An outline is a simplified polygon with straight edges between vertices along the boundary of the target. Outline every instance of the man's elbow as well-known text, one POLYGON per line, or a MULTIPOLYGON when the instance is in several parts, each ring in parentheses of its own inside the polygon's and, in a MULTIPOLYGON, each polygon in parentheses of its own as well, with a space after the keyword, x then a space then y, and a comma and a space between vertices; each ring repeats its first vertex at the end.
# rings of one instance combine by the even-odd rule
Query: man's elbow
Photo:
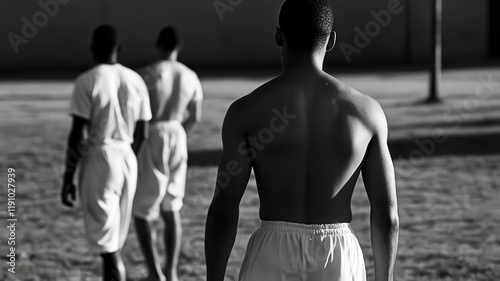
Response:
POLYGON ((396 213, 396 215, 392 215, 390 219, 390 227, 393 232, 399 232, 399 217, 396 213))
POLYGON ((387 229, 398 230, 399 228, 399 216, 397 210, 388 210, 386 211, 372 210, 372 214, 371 216, 373 221, 387 229))
POLYGON ((236 224, 237 223, 239 215, 238 209, 234 210, 233 208, 225 208, 219 204, 215 204, 213 202, 209 208, 207 216, 207 223, 214 225, 220 226, 233 224, 236 220, 236 224))
POLYGON ((393 202, 395 203, 391 204, 389 216, 389 219, 391 227, 395 229, 399 229, 399 214, 398 210, 397 203, 393 202))

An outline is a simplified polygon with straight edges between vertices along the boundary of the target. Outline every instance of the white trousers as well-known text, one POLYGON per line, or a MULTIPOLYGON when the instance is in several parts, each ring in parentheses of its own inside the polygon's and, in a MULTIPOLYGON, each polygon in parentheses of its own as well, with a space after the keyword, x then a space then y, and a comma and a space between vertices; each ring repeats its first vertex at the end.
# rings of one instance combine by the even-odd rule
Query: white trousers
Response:
POLYGON ((366 273, 363 255, 358 241, 346 223, 322 225, 311 225, 283 222, 263 221, 260 228, 253 234, 249 242, 246 254, 241 268, 239 280, 244 281, 327 281, 366 281, 366 273))

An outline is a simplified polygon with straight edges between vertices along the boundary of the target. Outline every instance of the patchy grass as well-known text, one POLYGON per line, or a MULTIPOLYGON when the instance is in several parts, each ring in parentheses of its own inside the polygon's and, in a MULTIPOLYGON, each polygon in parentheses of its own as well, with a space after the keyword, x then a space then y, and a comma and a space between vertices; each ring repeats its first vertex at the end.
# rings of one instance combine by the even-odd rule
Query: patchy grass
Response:
MULTIPOLYGON (((486 70, 482 72, 453 72, 445 75, 445 104, 431 106, 417 105, 413 102, 424 98, 425 82, 423 74, 344 76, 346 81, 361 90, 370 93, 381 102, 386 111, 391 128, 391 146, 398 172, 397 179, 401 222, 399 254, 396 269, 397 280, 500 280, 500 154, 497 149, 499 139, 495 132, 500 131, 499 89, 486 99, 476 98, 478 106, 466 108, 463 102, 474 95, 474 89, 479 84, 478 77, 490 73, 486 70), (436 151, 421 159, 410 159, 411 152, 421 149, 413 142, 414 138, 428 138, 436 128, 442 128, 450 138, 442 144, 436 144, 436 151), (451 110, 457 111, 455 120, 444 116, 451 110), (462 110, 453 109, 462 104, 462 110)), ((83 223, 80 211, 62 208, 59 200, 60 178, 65 142, 70 121, 66 114, 72 82, 33 82, 31 87, 18 83, 0 82, 0 119, 1 141, 0 179, 4 188, 8 167, 16 168, 18 222, 16 231, 17 267, 15 276, 7 272, 6 260, 7 248, 5 227, 0 228, 2 262, 0 266, 0 280, 100 280, 100 259, 89 254, 83 234, 83 223)), ((185 206, 183 210, 184 237, 180 268, 181 280, 204 280, 205 270, 203 244, 205 217, 214 188, 216 159, 208 159, 204 166, 194 165, 189 169, 185 206)), ((220 150, 220 127, 224 113, 230 102, 260 84, 263 80, 232 80, 204 79, 206 95, 204 121, 190 138, 190 151, 212 151, 211 158, 220 150)), ((227 280, 235 280, 250 235, 258 226, 258 199, 253 178, 242 201, 239 233, 228 268, 227 280)), ((370 281, 373 279, 373 261, 369 239, 369 204, 360 179, 353 198, 354 217, 352 225, 364 252, 370 281)), ((132 227, 124 251, 129 277, 135 280, 147 274, 132 227)), ((0 218, 6 219, 6 190, 2 187, 0 204, 0 218)), ((163 229, 162 223, 158 221, 157 228, 163 229)))

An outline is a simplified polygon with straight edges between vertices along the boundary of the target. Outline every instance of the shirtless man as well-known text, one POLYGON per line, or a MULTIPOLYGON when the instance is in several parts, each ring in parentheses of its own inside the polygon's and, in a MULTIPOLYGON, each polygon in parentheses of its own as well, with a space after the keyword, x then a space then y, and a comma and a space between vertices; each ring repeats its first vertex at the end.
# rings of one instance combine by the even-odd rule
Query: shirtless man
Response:
POLYGON ((97 65, 77 78, 71 102, 70 113, 73 117, 73 124, 69 137, 65 171, 62 193, 62 203, 72 208, 77 193, 73 181, 77 164, 80 170, 76 179, 78 184, 84 218, 86 233, 92 251, 101 254, 103 261, 103 281, 125 281, 125 269, 120 252, 127 236, 131 218, 132 205, 137 183, 137 159, 135 155, 146 135, 146 122, 152 118, 147 88, 144 82, 138 74, 116 62, 119 49, 116 30, 112 26, 104 25, 97 28, 94 33, 91 48, 97 65))
POLYGON ((201 118, 201 108, 203 96, 201 84, 196 73, 177 60, 180 47, 179 41, 176 31, 168 26, 161 31, 156 44, 159 51, 160 59, 139 71, 148 85, 153 116, 148 137, 139 153, 138 159, 139 167, 139 175, 137 193, 134 202, 133 212, 137 235, 144 255, 148 269, 149 275, 145 280, 159 280, 178 281, 177 268, 181 246, 182 229, 180 213, 183 203, 185 189, 187 166, 187 144, 186 135, 201 118), (162 271, 156 246, 156 233, 151 223, 160 216, 160 212, 163 219, 165 228, 166 266, 164 272, 162 271))
POLYGON ((350 204, 356 181, 362 172, 371 207, 371 237, 375 263, 376 281, 392 280, 398 240, 398 218, 394 171, 387 144, 388 129, 384 114, 378 102, 335 79, 322 70, 325 54, 334 47, 336 36, 332 30, 333 20, 332 10, 327 0, 287 0, 282 6, 275 38, 278 46, 282 48, 283 71, 281 75, 230 105, 222 128, 223 152, 219 166, 215 194, 207 217, 205 244, 208 281, 223 281, 228 259, 235 240, 239 214, 239 204, 246 188, 252 168, 254 170, 260 201, 261 226, 251 237, 240 272, 240 280, 262 281, 287 280, 366 280, 363 256, 358 242, 347 225, 352 219, 350 204))

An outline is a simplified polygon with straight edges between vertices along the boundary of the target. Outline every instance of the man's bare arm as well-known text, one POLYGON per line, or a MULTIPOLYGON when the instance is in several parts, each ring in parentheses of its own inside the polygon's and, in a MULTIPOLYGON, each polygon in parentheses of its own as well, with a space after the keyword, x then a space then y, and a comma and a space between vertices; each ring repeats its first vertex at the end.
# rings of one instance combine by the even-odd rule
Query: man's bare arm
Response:
POLYGON ((208 212, 205 237, 205 250, 207 269, 207 281, 223 281, 229 256, 235 240, 239 216, 239 205, 247 185, 251 171, 251 165, 247 160, 248 155, 244 155, 238 151, 238 147, 246 143, 245 136, 241 129, 238 118, 234 114, 238 111, 232 105, 226 116, 224 123, 222 132, 223 144, 223 153, 219 164, 215 195, 208 212))
POLYGON ((132 148, 135 154, 137 155, 144 140, 148 138, 149 123, 146 121, 139 120, 141 121, 137 121, 136 126, 136 128, 134 134, 134 141, 132 145, 132 148))
POLYGON ((83 139, 85 125, 89 122, 85 119, 75 116, 74 115, 72 125, 68 139, 65 164, 65 172, 63 178, 63 185, 61 195, 63 205, 70 207, 74 207, 68 197, 71 196, 72 201, 76 199, 76 190, 72 180, 77 166, 81 158, 81 153, 78 148, 78 146, 83 139))
POLYGON ((184 120, 182 124, 186 132, 188 133, 194 129, 195 125, 201 121, 202 113, 202 101, 200 100, 193 100, 189 105, 187 110, 188 112, 188 117, 184 120))
POLYGON ((397 199, 394 169, 387 143, 388 128, 386 119, 382 110, 378 104, 376 104, 373 117, 375 130, 374 135, 368 147, 366 156, 362 172, 365 185, 371 206, 370 220, 371 228, 371 240, 375 263, 375 267, 376 281, 389 281, 393 280, 393 274, 397 251, 399 226, 399 222, 397 206, 397 199))

